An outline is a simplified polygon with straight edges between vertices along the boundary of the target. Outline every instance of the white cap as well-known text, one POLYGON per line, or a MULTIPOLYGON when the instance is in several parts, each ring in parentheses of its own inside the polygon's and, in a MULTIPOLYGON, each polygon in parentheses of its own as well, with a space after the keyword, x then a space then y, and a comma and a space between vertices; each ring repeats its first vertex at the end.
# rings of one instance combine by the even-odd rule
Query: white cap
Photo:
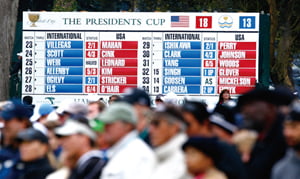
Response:
POLYGON ((72 119, 68 119, 63 125, 63 126, 56 128, 55 131, 56 135, 63 136, 68 136, 76 134, 83 134, 87 136, 93 140, 96 140, 96 135, 92 130, 91 128, 90 128, 86 125, 82 123, 76 121, 72 119))

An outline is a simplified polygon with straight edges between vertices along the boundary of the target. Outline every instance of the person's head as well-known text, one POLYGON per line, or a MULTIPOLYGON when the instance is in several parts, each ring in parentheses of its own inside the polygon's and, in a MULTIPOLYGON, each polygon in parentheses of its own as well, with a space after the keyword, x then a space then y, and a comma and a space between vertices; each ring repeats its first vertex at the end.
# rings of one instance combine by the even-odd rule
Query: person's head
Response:
POLYGON ((38 112, 39 116, 38 121, 44 123, 46 120, 48 115, 53 111, 54 111, 54 107, 50 104, 42 104, 39 108, 38 112))
POLYGON ((105 142, 104 134, 104 130, 105 126, 104 122, 100 120, 97 117, 91 120, 89 120, 89 124, 94 132, 96 133, 97 137, 96 141, 96 145, 98 149, 105 149, 109 147, 106 141, 105 142))
POLYGON ((137 120, 133 107, 129 104, 124 102, 114 102, 107 108, 101 113, 99 115, 97 118, 105 124, 104 134, 104 138, 106 142, 107 142, 109 146, 113 146, 115 144, 132 131, 135 130, 136 126, 137 120))
POLYGON ((220 159, 221 154, 221 150, 216 138, 210 138, 194 137, 190 137, 183 145, 183 149, 185 153, 185 157, 188 171, 193 175, 196 176, 203 173, 212 168, 215 167, 216 162, 220 159))
POLYGON ((4 145, 13 145, 15 142, 15 138, 19 132, 27 128, 31 127, 31 123, 29 118, 31 117, 32 113, 32 111, 19 101, 11 101, 4 105, 3 109, 0 113, 0 118, 2 118, 4 122, 4 127, 3 131, 4 139, 4 145))
POLYGON ((137 120, 137 125, 136 127, 139 132, 143 131, 147 126, 147 113, 149 113, 151 105, 151 101, 149 96, 144 90, 137 88, 129 88, 127 89, 126 89, 122 99, 122 101, 126 102, 132 105, 134 108, 138 121, 137 120))
POLYGON ((118 95, 111 95, 109 98, 108 103, 109 105, 113 103, 114 102, 118 101, 122 98, 118 95))
POLYGON ((224 102, 231 99, 230 91, 227 89, 223 89, 220 94, 219 97, 219 102, 223 103, 224 102))
POLYGON ((94 146, 96 138, 96 135, 91 128, 88 123, 88 120, 82 116, 74 116, 70 118, 63 124, 63 125, 55 129, 55 133, 57 137, 58 136, 61 141, 62 146, 66 157, 71 157, 76 159, 76 160, 80 158, 83 154, 91 150, 94 146))
POLYGON ((89 102, 88 107, 88 113, 87 117, 88 119, 92 119, 94 118, 101 112, 106 108, 106 106, 102 101, 98 100, 99 101, 95 101, 89 102))
POLYGON ((62 123, 69 118, 75 115, 80 116, 87 116, 88 112, 88 106, 85 104, 77 102, 66 100, 61 103, 56 110, 57 114, 59 115, 60 119, 59 119, 62 123))
POLYGON ((210 128, 209 123, 210 125, 209 118, 210 114, 209 113, 207 110, 206 106, 204 103, 195 101, 187 101, 186 103, 182 105, 182 110, 185 122, 187 123, 187 128, 186 133, 190 136, 205 136, 210 135, 209 132, 210 128))
POLYGON ((284 123, 284 134, 286 141, 288 145, 289 146, 300 152, 300 103, 298 102, 294 102, 292 106, 292 110, 291 111, 287 116, 284 123))
POLYGON ((49 149, 48 142, 48 138, 40 131, 36 129, 32 128, 29 128, 20 132, 19 132, 16 139, 20 143, 19 147, 21 160, 27 162, 33 161, 46 157, 47 154, 49 149))
POLYGON ((216 107, 210 117, 211 128, 213 133, 223 141, 231 143, 232 136, 238 129, 235 123, 235 116, 234 109, 231 108, 225 105, 220 105, 216 107))
POLYGON ((179 133, 184 131, 186 126, 183 119, 180 109, 175 106, 171 105, 165 105, 160 107, 162 108, 154 112, 154 116, 150 122, 149 130, 150 138, 150 142, 152 146, 157 147, 161 146, 167 142, 179 133))
POLYGON ((277 114, 276 96, 273 91, 271 91, 267 89, 254 89, 250 91, 239 97, 237 105, 243 117, 243 126, 244 128, 253 129, 257 131, 257 132, 261 132, 269 127, 275 121, 277 114))
POLYGON ((162 94, 158 94, 155 99, 155 103, 157 107, 158 106, 162 104, 164 104, 164 96, 166 96, 162 94))

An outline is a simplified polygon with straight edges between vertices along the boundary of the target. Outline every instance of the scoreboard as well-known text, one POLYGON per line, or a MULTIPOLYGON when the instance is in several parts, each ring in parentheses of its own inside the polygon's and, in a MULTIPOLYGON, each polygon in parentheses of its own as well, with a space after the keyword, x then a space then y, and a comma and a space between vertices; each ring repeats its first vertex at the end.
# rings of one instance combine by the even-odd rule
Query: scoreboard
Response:
POLYGON ((222 89, 229 89, 232 94, 241 94, 253 88, 258 78, 259 13, 173 13, 87 12, 23 12, 23 60, 22 81, 23 85, 22 92, 23 96, 29 95, 33 97, 35 103, 43 103, 50 100, 52 104, 57 104, 66 98, 83 101, 92 96, 107 98, 113 94, 122 94, 127 87, 139 87, 145 90, 152 96, 173 92, 180 96, 188 96, 203 97, 218 96, 222 89))

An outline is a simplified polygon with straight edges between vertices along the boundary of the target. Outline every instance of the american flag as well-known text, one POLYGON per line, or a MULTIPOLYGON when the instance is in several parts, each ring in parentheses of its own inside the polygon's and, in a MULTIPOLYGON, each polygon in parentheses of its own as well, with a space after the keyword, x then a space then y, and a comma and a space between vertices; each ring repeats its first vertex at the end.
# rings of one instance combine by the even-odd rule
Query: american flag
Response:
POLYGON ((171 27, 189 27, 189 16, 171 16, 171 27))

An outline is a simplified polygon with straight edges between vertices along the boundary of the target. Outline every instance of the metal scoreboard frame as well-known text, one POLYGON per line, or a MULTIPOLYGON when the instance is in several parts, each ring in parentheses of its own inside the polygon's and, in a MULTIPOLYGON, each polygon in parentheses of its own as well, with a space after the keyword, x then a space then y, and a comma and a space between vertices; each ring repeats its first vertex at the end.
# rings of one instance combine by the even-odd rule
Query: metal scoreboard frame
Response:
POLYGON ((35 104, 46 103, 57 105, 67 98, 86 103, 91 98, 103 98, 106 102, 111 94, 122 94, 127 87, 139 87, 145 90, 153 97, 159 94, 165 94, 173 92, 180 98, 191 98, 216 99, 222 89, 229 89, 232 95, 239 95, 253 88, 258 80, 259 42, 259 13, 180 13, 104 12, 23 12, 23 45, 22 96, 31 95, 35 104))

